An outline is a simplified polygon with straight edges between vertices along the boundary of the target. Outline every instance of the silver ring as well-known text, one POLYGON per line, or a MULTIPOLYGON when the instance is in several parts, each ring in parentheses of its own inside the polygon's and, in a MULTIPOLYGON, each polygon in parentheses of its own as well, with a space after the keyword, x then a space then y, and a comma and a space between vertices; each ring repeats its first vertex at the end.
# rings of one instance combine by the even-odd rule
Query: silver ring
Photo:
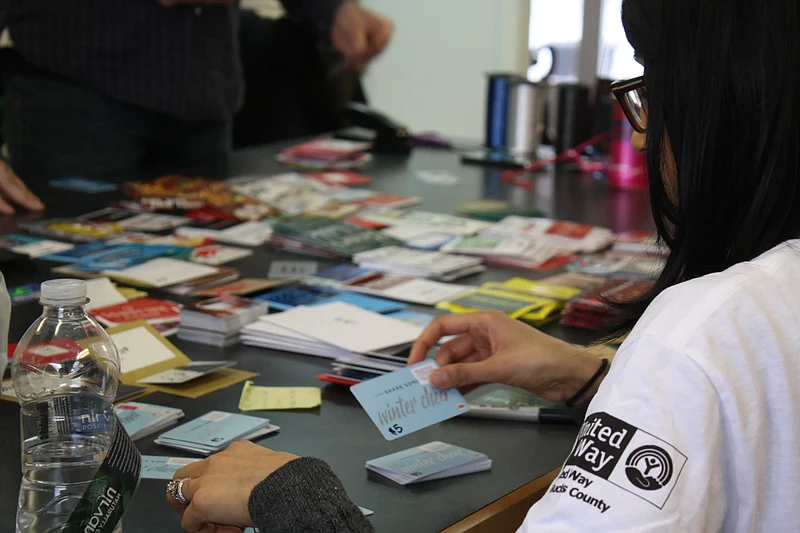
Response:
POLYGON ((183 494, 183 484, 193 478, 182 478, 184 479, 170 481, 167 486, 167 493, 177 502, 182 505, 188 505, 188 502, 183 494))
POLYGON ((188 505, 188 502, 184 496, 182 491, 184 483, 190 480, 192 478, 184 478, 179 480, 178 481, 176 486, 175 497, 176 501, 182 505, 188 505))

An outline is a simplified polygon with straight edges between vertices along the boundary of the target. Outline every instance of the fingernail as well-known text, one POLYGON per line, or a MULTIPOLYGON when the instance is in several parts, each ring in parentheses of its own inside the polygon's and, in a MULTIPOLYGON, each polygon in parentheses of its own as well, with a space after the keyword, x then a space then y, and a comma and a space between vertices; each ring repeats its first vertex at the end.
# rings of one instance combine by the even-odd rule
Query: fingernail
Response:
POLYGON ((432 372, 429 378, 430 383, 435 387, 441 389, 447 389, 452 388, 449 377, 445 371, 439 369, 432 372))

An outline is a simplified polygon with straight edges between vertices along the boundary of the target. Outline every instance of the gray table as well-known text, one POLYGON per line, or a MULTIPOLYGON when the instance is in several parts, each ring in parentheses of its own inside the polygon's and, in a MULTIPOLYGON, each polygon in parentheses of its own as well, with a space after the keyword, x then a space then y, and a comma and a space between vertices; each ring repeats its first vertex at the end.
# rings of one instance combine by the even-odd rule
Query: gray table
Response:
MULTIPOLYGON (((466 419, 454 419, 393 442, 386 442, 345 387, 327 386, 323 390, 323 407, 307 412, 271 412, 267 416, 282 428, 281 432, 258 442, 265 446, 298 454, 316 456, 328 461, 355 502, 376 512, 371 519, 378 532, 429 532, 442 530, 551 472, 565 460, 576 434, 576 428, 466 419), (366 460, 437 439, 483 452, 494 460, 492 471, 404 488, 365 471, 366 460)), ((483 198, 505 199, 521 207, 537 206, 553 217, 607 226, 616 230, 647 227, 650 219, 646 192, 615 192, 598 180, 565 169, 538 177, 532 192, 502 184, 497 170, 461 165, 456 153, 432 150, 417 150, 408 158, 380 156, 363 172, 375 178, 373 189, 425 198, 421 209, 450 213, 462 202, 483 198), (429 186, 414 177, 414 170, 447 169, 461 176, 462 182, 456 187, 429 186)), ((224 352, 224 357, 237 361, 238 367, 260 373, 257 384, 276 386, 320 386, 314 377, 330 367, 327 359, 238 346, 224 352)), ((12 531, 20 471, 19 453, 18 405, 0 400, 0 514, 0 531, 12 531)), ((125 533, 180 533, 179 519, 164 503, 164 481, 143 480, 125 522, 125 533)), ((218 178, 254 173, 271 174, 285 170, 273 160, 279 145, 238 152, 228 163, 185 171, 218 178)), ((188 421, 213 409, 236 411, 241 387, 236 386, 193 400, 157 393, 146 397, 143 401, 182 408, 188 421)), ((117 197, 114 193, 95 196, 38 188, 49 207, 48 216, 75 215, 103 206, 117 197)), ((265 277, 270 258, 294 256, 264 247, 251 257, 233 264, 246 276, 265 277)), ((36 303, 14 307, 10 341, 16 341, 40 312, 36 303)), ((488 280, 503 280, 516 274, 540 278, 542 274, 492 268, 488 273, 461 281, 476 285, 488 280)), ((175 340, 191 359, 220 359, 220 350, 175 340)), ((49 278, 48 263, 39 263, 36 271, 16 273, 8 280, 10 286, 49 278)), ((575 342, 586 342, 591 337, 553 324, 546 331, 575 342)), ((137 443, 143 454, 174 455, 175 451, 157 446, 148 438, 137 443)), ((13 231, 14 219, 0 220, 2 232, 13 231)))

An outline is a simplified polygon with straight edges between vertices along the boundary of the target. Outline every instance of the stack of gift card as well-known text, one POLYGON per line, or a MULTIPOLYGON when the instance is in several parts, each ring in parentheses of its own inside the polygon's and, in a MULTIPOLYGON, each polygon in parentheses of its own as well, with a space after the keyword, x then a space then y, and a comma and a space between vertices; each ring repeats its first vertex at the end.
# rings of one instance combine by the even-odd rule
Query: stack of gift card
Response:
POLYGON ((439 232, 452 235, 472 235, 480 231, 486 230, 493 225, 485 222, 458 216, 422 211, 406 211, 394 209, 386 209, 363 212, 351 218, 349 222, 374 229, 378 229, 390 227, 407 229, 420 228, 428 232, 439 232))
POLYGON ((330 358, 353 357, 360 355, 389 358, 402 362, 405 358, 399 354, 408 349, 422 331, 419 327, 343 302, 332 302, 315 306, 299 306, 282 313, 263 316, 258 321, 243 328, 241 338, 242 344, 330 358))
POLYGON ((427 279, 396 274, 384 273, 347 264, 336 266, 308 277, 305 282, 324 286, 335 287, 340 290, 358 292, 421 305, 434 305, 442 301, 472 289, 471 286, 444 283, 427 279))
POLYGON ((179 409, 135 402, 128 402, 118 405, 114 408, 118 418, 128 434, 134 441, 162 430, 175 422, 184 416, 184 412, 179 409))
POLYGON ((28 236, 26 235, 13 234, 0 237, 0 248, 8 249, 15 253, 26 255, 32 258, 36 258, 69 250, 74 248, 74 245, 51 240, 28 236))
POLYGON ((434 251, 413 250, 398 246, 389 246, 359 253, 353 255, 353 262, 363 268, 416 277, 436 279, 442 281, 452 281, 470 275, 484 271, 485 267, 479 258, 454 255, 450 255, 434 251))
POLYGON ((104 307, 91 308, 89 313, 104 326, 110 328, 138 321, 145 321, 164 336, 169 336, 177 332, 180 318, 180 305, 173 302, 149 298, 141 298, 104 307))
POLYGON ((227 220, 196 220, 189 226, 185 226, 177 229, 176 234, 186 237, 194 238, 199 237, 207 237, 219 242, 248 246, 258 246, 268 241, 272 233, 272 229, 266 224, 259 221, 244 221, 246 222, 227 220))
POLYGON ((311 211, 322 209, 334 201, 334 197, 344 189, 326 184, 321 181, 309 178, 297 173, 289 173, 267 177, 246 176, 235 178, 233 187, 235 191, 248 196, 263 204, 271 206, 287 216, 295 216, 311 211))
POLYGON ((217 297, 192 304, 180 310, 180 327, 178 331, 178 339, 220 347, 227 347, 236 343, 239 331, 246 325, 255 321, 268 312, 268 304, 263 301, 259 301, 233 296, 223 296, 217 297))
POLYGON ((567 270, 575 273, 611 277, 621 279, 656 279, 664 268, 665 264, 665 258, 656 254, 634 255, 614 251, 610 252, 581 256, 566 266, 567 270))
POLYGON ((371 148, 372 143, 338 139, 319 139, 290 147, 282 151, 277 158, 280 162, 305 168, 326 169, 333 169, 337 170, 357 168, 364 165, 372 159, 371 155, 365 152, 371 148))
POLYGON ((531 218, 511 215, 481 231, 479 235, 473 237, 467 236, 446 244, 441 250, 453 253, 482 256, 487 263, 518 268, 541 270, 562 266, 576 253, 594 252, 610 245, 615 237, 609 229, 587 225, 541 218, 531 218))
POLYGON ((366 463, 366 468, 383 476, 401 485, 405 485, 490 470, 493 462, 484 454, 464 448, 441 442, 435 441, 386 456, 371 460, 366 463))
POLYGON ((497 282, 484 283, 481 287, 437 304, 437 308, 446 309, 455 313, 469 313, 489 309, 500 310, 513 318, 517 318, 537 327, 557 318, 567 301, 581 293, 582 289, 566 286, 561 286, 519 278, 513 278, 501 283, 497 282))
POLYGON ((613 303, 621 303, 633 300, 641 296, 653 286, 653 281, 638 280, 612 279, 605 284, 589 291, 582 295, 569 301, 562 313, 561 324, 595 331, 603 329, 609 326, 609 322, 614 319, 614 310, 613 303))
POLYGON ((285 249, 300 253, 333 258, 349 258, 356 254, 382 247, 403 245, 401 241, 373 230, 362 228, 333 220, 327 217, 317 216, 309 216, 290 219, 276 223, 272 237, 272 242, 285 249))
POLYGON ((560 254, 564 253, 563 249, 553 244, 545 242, 539 242, 524 238, 499 235, 479 235, 475 236, 464 236, 447 243, 440 249, 444 252, 481 257, 488 263, 504 266, 534 269, 538 268, 560 254))
POLYGON ((165 446, 205 455, 210 455, 223 450, 236 441, 250 440, 279 431, 280 427, 270 424, 270 420, 253 416, 217 411, 211 411, 203 416, 177 427, 161 435, 156 439, 155 443, 165 446))
POLYGON ((511 237, 520 237, 540 243, 546 243, 559 247, 563 253, 592 253, 607 247, 614 242, 615 236, 610 229, 594 226, 565 221, 560 221, 542 218, 530 218, 513 215, 507 217, 486 229, 482 234, 501 235, 511 237))
POLYGON ((188 223, 189 219, 179 216, 147 212, 140 212, 112 207, 108 207, 78 217, 78 220, 100 223, 113 223, 119 225, 128 231, 157 232, 171 230, 188 223))
POLYGON ((267 302, 272 309, 284 311, 301 305, 310 306, 323 305, 334 302, 343 302, 354 306, 381 314, 388 313, 404 309, 406 305, 392 300, 337 290, 332 287, 301 285, 278 289, 255 297, 255 299, 267 302))
POLYGON ((655 232, 640 230, 628 230, 617 235, 613 245, 613 250, 621 253, 667 255, 669 252, 668 248, 658 241, 657 235, 655 232))

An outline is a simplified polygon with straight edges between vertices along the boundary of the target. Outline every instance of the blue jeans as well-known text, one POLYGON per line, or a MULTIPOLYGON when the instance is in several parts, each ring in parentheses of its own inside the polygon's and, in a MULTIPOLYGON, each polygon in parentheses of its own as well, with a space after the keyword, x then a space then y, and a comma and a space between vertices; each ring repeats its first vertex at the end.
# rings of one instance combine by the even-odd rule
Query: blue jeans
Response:
POLYGON ((152 111, 109 98, 99 93, 71 82, 16 73, 8 79, 3 98, 4 108, 3 131, 12 167, 25 182, 32 186, 59 177, 83 177, 109 179, 135 178, 158 173, 180 173, 205 164, 217 164, 226 158, 231 151, 230 123, 189 123, 175 117, 152 111))

